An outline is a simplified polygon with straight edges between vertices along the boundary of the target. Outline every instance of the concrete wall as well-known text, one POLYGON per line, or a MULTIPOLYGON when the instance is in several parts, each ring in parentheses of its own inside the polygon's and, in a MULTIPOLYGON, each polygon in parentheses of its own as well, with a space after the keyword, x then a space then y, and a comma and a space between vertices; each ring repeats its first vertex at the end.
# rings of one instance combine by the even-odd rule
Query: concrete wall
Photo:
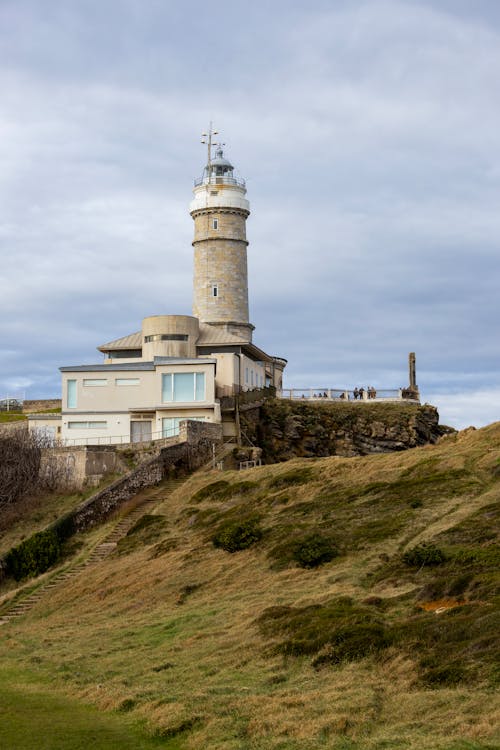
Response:
POLYGON ((83 447, 55 448, 45 449, 42 453, 40 473, 45 478, 48 485, 57 488, 68 488, 81 489, 87 486, 97 486, 106 475, 116 473, 125 469, 125 465, 121 455, 112 446, 94 447, 83 447))
POLYGON ((152 361, 155 356, 160 356, 196 358, 196 342, 199 336, 199 321, 195 317, 176 315, 157 315, 144 318, 142 324, 142 360, 152 361), (187 336, 187 341, 156 339, 164 335, 178 335, 187 336), (154 341, 146 341, 150 337, 154 337, 154 341))
POLYGON ((222 424, 216 423, 183 421, 180 425, 179 435, 149 444, 148 448, 135 444, 129 444, 118 446, 84 446, 48 448, 42 452, 41 473, 49 487, 82 489, 86 487, 97 485, 108 475, 125 471, 130 461, 137 465, 146 462, 159 455, 166 448, 183 442, 190 446, 195 446, 204 439, 217 443, 222 440, 222 424))

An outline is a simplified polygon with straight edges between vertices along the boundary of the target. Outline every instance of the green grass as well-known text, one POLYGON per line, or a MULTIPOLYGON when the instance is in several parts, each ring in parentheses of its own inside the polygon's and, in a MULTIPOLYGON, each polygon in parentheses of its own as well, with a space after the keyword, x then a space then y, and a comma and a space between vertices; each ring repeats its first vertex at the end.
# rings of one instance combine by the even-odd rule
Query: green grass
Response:
POLYGON ((6 412, 1 411, 0 414, 0 424, 4 423, 8 423, 27 420, 27 416, 19 412, 6 412))
POLYGON ((52 691, 50 687, 37 682, 26 675, 22 678, 6 673, 0 668, 0 680, 2 687, 0 694, 0 746, 6 750, 73 750, 137 750, 179 750, 184 746, 178 737, 171 740, 150 737, 139 725, 120 714, 101 711, 94 707, 52 691))

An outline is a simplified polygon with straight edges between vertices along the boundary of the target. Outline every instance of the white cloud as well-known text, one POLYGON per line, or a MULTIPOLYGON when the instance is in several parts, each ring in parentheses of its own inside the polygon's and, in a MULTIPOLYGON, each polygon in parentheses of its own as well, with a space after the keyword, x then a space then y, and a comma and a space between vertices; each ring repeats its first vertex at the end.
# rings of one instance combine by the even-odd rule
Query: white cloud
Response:
POLYGON ((454 427, 458 429, 463 429, 469 426, 481 427, 494 422, 500 421, 500 387, 492 387, 494 388, 475 391, 459 392, 448 394, 429 394, 428 402, 437 405, 440 415, 440 422, 454 427))

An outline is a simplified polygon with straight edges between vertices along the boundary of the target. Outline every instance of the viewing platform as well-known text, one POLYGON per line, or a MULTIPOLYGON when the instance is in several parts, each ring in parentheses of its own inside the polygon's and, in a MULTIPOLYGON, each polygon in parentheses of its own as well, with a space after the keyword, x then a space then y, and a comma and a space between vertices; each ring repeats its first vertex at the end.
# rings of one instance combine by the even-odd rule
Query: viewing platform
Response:
POLYGON ((372 388, 348 390, 333 388, 293 388, 291 389, 283 389, 277 392, 276 397, 282 399, 295 400, 330 401, 340 401, 358 403, 402 402, 420 404, 420 400, 418 392, 409 388, 389 389, 378 389, 372 388))

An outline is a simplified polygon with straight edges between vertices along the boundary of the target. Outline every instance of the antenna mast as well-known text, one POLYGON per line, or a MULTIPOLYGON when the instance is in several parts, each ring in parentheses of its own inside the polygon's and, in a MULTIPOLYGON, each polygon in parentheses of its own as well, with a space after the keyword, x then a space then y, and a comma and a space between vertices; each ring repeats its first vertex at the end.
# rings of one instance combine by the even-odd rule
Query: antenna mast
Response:
POLYGON ((208 133, 201 133, 202 137, 201 144, 207 144, 207 168, 208 176, 210 179, 211 170, 212 150, 212 146, 221 145, 213 140, 213 136, 219 135, 219 131, 213 130, 213 122, 210 120, 208 133))

